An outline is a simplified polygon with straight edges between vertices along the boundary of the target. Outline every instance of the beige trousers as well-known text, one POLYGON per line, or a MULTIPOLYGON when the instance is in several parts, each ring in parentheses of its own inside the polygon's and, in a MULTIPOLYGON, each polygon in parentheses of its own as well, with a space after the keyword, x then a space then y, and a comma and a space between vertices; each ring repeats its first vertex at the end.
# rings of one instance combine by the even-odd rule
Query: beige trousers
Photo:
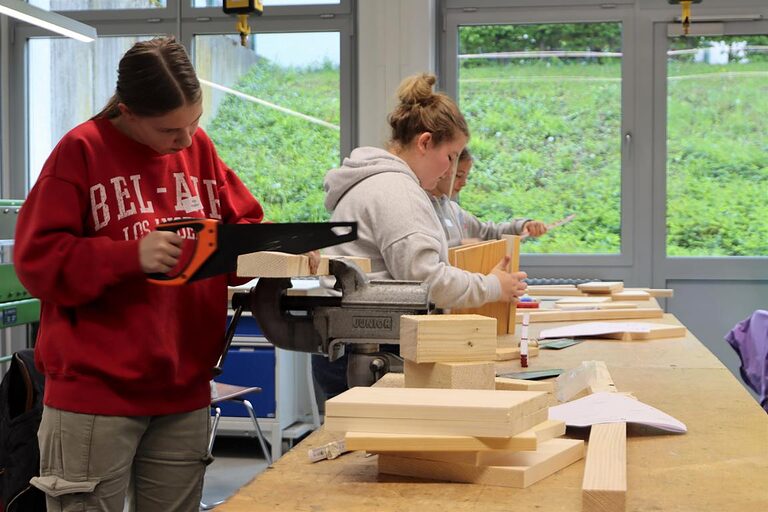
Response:
POLYGON ((191 512, 199 510, 205 467, 210 461, 206 450, 210 427, 210 410, 206 408, 187 413, 161 416, 128 417, 81 414, 58 410, 45 406, 38 435, 41 455, 40 476, 32 479, 30 483, 47 494, 47 508, 49 512, 91 511, 108 512, 123 512, 127 497, 132 510, 139 512, 191 512))

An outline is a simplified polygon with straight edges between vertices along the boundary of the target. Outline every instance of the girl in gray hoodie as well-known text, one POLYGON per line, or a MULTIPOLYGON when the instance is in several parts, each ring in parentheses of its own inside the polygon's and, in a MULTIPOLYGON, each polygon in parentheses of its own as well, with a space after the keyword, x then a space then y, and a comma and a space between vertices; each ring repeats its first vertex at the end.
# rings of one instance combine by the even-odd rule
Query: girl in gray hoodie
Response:
POLYGON ((503 270, 509 260, 505 257, 489 275, 467 272, 448 264, 448 243, 427 191, 435 188, 439 179, 454 168, 469 136, 465 119, 454 102, 446 95, 432 91, 436 78, 432 75, 423 74, 405 78, 398 90, 399 104, 389 116, 392 135, 387 150, 364 146, 354 150, 341 167, 327 172, 324 183, 326 194, 325 206, 332 214, 331 221, 358 221, 358 240, 328 249, 329 254, 364 256, 371 259, 372 278, 422 281, 429 284, 431 301, 439 308, 476 307, 488 302, 510 301, 524 293, 523 272, 510 273, 503 270))

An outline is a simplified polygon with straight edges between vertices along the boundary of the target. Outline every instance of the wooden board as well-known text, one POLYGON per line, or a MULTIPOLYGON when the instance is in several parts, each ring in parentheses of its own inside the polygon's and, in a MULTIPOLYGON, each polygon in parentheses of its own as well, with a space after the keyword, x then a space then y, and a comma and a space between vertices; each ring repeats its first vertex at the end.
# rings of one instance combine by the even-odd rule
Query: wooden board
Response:
POLYGON ((539 450, 531 452, 511 452, 501 455, 490 456, 491 452, 483 452, 489 454, 488 460, 495 465, 480 466, 458 462, 447 462, 396 456, 385 454, 379 454, 378 467, 380 473, 391 474, 436 480, 473 483, 487 485, 520 488, 525 488, 582 458, 584 453, 583 440, 553 439, 539 445, 539 450))
POLYGON ((494 318, 469 314, 451 314, 449 315, 402 315, 400 321, 400 354, 403 358, 418 363, 471 361, 494 361, 497 342, 496 325, 498 321, 494 318))
POLYGON ((506 438, 459 436, 449 436, 347 432, 345 438, 347 450, 365 450, 371 452, 393 452, 438 451, 455 452, 500 450, 509 451, 536 450, 540 443, 564 434, 566 429, 564 422, 556 420, 547 420, 517 435, 506 438))
MULTIPOLYGON (((315 275, 329 275, 329 260, 343 258, 336 256, 321 256, 317 271, 313 274, 309 270, 309 256, 267 251, 262 251, 238 256, 237 269, 237 275, 241 277, 297 277, 315 275)), ((354 262, 365 272, 371 272, 370 258, 344 256, 343 259, 354 262)))
POLYGON ((582 292, 590 294, 611 294, 623 291, 624 289, 624 283, 619 281, 615 282, 603 281, 592 282, 584 283, 577 285, 577 289, 582 292))
POLYGON ((435 388, 458 389, 496 389, 494 384, 495 372, 495 364, 491 362, 456 362, 434 363, 417 363, 404 359, 404 371, 405 377, 404 384, 405 388, 435 388))
POLYGON ((626 341, 684 337, 686 333, 685 326, 677 325, 646 322, 615 322, 583 322, 540 331, 539 335, 541 339, 568 337, 579 337, 593 339, 602 338, 615 339, 626 341))
MULTIPOLYGON (((455 248, 449 257, 450 263, 454 266, 470 272, 488 274, 508 252, 507 240, 495 240, 490 242, 455 248)), ((452 308, 452 314, 476 314, 491 317, 497 319, 496 332, 500 335, 507 334, 509 318, 509 302, 496 302, 486 304, 477 308, 452 308)))
MULTIPOLYGON (((510 417, 506 422, 490 421, 482 421, 470 419, 463 420, 405 419, 398 418, 392 419, 361 417, 342 417, 326 416, 324 426, 326 430, 333 432, 357 432, 407 434, 440 435, 453 435, 477 437, 491 437, 508 438, 521 433, 548 419, 548 408, 543 408, 533 413, 515 418, 510 417)), ((514 393, 511 391, 499 391, 499 393, 514 393)), ((396 389, 394 388, 375 388, 379 389, 396 389)), ((462 390, 446 390, 450 391, 464 391, 462 390)), ((410 390, 418 388, 404 388, 410 390)))
POLYGON ((617 512, 624 511, 626 506, 627 479, 626 466, 626 423, 612 423, 606 424, 592 425, 590 434, 582 486, 582 512, 617 512))
POLYGON ((362 417, 384 419, 417 419, 450 421, 470 419, 474 421, 502 422, 536 412, 548 406, 547 393, 533 391, 499 392, 492 390, 435 389, 412 388, 356 387, 326 401, 326 415, 330 417, 362 417))
MULTIPOLYGON (((633 309, 603 310, 581 311, 562 311, 558 310, 530 311, 530 323, 553 322, 562 322, 588 320, 634 319, 643 318, 659 318, 663 316, 663 311, 659 308, 637 308, 633 309)), ((517 312, 517 320, 522 322, 522 312, 517 312)))

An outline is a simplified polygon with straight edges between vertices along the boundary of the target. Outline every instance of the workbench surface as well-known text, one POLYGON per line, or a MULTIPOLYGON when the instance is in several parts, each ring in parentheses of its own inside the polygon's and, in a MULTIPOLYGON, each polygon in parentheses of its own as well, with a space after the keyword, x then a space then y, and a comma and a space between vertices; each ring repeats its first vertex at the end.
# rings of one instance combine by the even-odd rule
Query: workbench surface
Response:
MULTIPOLYGON (((538 357, 530 358, 529 370, 573 367, 585 360, 604 360, 619 391, 631 391, 640 400, 663 411, 684 422, 689 429, 685 435, 665 434, 635 425, 627 425, 627 511, 768 511, 768 415, 724 366, 690 333, 683 338, 642 341, 590 340, 562 350, 541 350, 538 357)), ((525 489, 438 482, 376 473, 376 456, 367 457, 361 452, 348 453, 337 459, 310 464, 306 451, 343 436, 319 429, 215 510, 223 512, 283 511, 413 511, 580 511, 584 459, 525 489)), ((498 363, 499 371, 520 371, 519 360, 498 363)), ((566 437, 588 439, 588 429, 568 429, 566 437)), ((534 336, 540 328, 557 327, 565 323, 551 323, 530 326, 534 336)), ((672 315, 666 315, 657 323, 678 323, 672 315)), ((512 344, 519 334, 503 341, 512 344)))

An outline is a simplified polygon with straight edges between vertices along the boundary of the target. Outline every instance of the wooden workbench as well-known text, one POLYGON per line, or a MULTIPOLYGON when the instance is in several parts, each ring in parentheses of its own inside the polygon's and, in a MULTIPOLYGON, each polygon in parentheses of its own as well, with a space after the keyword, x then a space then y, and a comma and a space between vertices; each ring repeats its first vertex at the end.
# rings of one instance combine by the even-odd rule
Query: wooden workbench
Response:
MULTIPOLYGON (((685 338, 627 342, 612 340, 592 340, 561 350, 541 350, 539 357, 530 359, 530 370, 549 368, 570 368, 585 360, 605 360, 618 390, 633 392, 638 399, 683 421, 688 427, 687 435, 668 435, 629 425, 627 452, 627 511, 768 511, 768 416, 733 376, 690 332, 685 338)), ((283 511, 341 512, 346 511, 482 511, 581 511, 582 460, 526 489, 518 489, 431 481, 377 474, 376 457, 357 452, 313 464, 307 461, 307 450, 341 437, 321 430, 314 433, 242 489, 226 503, 216 508, 222 512, 283 511)), ((499 370, 520 370, 519 360, 498 363, 499 370)), ((587 429, 569 429, 567 436, 588 439, 587 429)), ((654 322, 677 323, 671 314, 654 322)), ((533 325, 530 332, 538 334, 539 326, 533 325)), ((549 322, 545 328, 563 325, 549 322)))

